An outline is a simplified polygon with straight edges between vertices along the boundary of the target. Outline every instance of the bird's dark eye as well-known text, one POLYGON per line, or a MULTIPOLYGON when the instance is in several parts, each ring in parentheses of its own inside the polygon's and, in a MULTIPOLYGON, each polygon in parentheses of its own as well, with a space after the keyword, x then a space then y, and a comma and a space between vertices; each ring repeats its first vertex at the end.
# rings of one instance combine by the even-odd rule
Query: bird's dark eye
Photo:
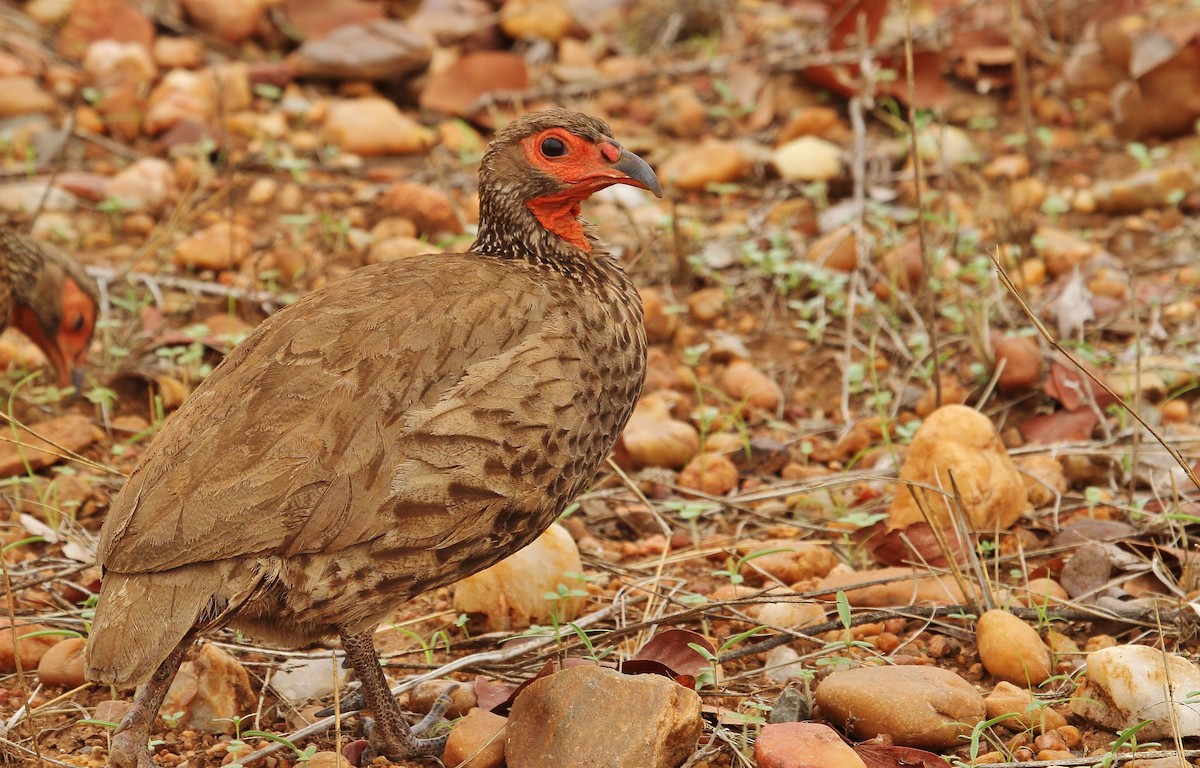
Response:
POLYGON ((541 142, 541 152, 547 157, 559 157, 564 156, 567 152, 567 148, 564 142, 558 138, 548 137, 541 142))
POLYGON ((82 314, 76 314, 70 322, 70 330, 75 333, 81 332, 85 323, 85 319, 82 314))

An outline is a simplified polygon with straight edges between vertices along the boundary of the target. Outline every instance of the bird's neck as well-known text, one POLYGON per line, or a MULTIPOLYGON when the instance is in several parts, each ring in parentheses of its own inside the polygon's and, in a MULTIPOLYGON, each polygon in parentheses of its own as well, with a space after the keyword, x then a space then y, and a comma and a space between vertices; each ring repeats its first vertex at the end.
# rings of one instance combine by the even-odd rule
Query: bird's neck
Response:
POLYGON ((600 248, 584 223, 578 219, 580 209, 579 200, 541 198, 525 203, 515 196, 496 195, 481 197, 478 233, 471 251, 506 258, 513 258, 559 266, 566 269, 576 266, 587 269, 593 261, 610 261, 611 257, 600 248))

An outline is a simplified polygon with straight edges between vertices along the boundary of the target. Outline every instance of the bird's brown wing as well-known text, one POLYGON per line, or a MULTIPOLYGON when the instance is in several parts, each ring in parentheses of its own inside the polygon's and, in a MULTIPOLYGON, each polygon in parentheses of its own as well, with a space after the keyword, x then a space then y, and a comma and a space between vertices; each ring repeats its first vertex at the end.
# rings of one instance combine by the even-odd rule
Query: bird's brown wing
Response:
POLYGON ((471 496, 473 472, 489 461, 505 463, 495 447, 519 454, 526 448, 517 434, 500 437, 490 417, 462 420, 466 401, 489 389, 559 393, 537 401, 527 418, 545 423, 569 394, 562 363, 545 352, 563 332, 560 321, 546 317, 546 299, 535 282, 500 261, 448 255, 360 270, 269 318, 202 384, 156 438, 113 506, 102 532, 98 560, 105 568, 125 573, 159 571, 186 564, 244 556, 282 556, 337 549, 381 537, 407 518, 416 540, 428 541, 440 528, 420 518, 446 517, 447 501, 471 496), (491 459, 463 450, 472 442, 493 444, 491 459))

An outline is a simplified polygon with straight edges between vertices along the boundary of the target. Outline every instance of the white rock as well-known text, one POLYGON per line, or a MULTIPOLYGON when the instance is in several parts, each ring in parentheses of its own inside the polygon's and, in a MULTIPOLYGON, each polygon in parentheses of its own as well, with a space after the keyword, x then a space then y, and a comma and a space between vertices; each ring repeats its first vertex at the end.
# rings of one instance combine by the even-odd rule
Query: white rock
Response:
POLYGON ((113 176, 109 182, 107 190, 108 196, 120 200, 123 210, 129 211, 136 210, 156 213, 174 201, 178 194, 177 178, 172 166, 159 158, 141 158, 113 176))
POLYGON ((286 662, 271 675, 270 684, 277 694, 292 704, 300 705, 332 694, 336 686, 342 688, 352 675, 352 670, 342 667, 342 655, 333 658, 311 658, 293 659, 286 662))
POLYGON ((918 147, 924 161, 947 167, 978 162, 981 156, 970 136, 963 129, 950 125, 928 127, 918 135, 918 147))
POLYGON ((556 523, 530 545, 491 567, 455 584, 454 606, 457 611, 485 615, 487 630, 492 631, 527 628, 532 624, 549 624, 555 614, 560 625, 577 617, 584 607, 584 598, 576 596, 564 596, 551 601, 546 598, 547 593, 558 593, 561 585, 572 591, 582 588, 579 576, 583 570, 577 546, 568 532, 556 523))
POLYGON ((1154 739, 1169 736, 1177 724, 1179 734, 1184 738, 1200 735, 1200 704, 1186 702, 1192 692, 1200 691, 1200 669, 1183 657, 1145 646, 1125 645, 1106 648, 1087 655, 1087 679, 1071 699, 1070 708, 1073 713, 1111 729, 1124 729, 1145 720, 1152 722, 1138 732, 1139 739, 1154 739), (1171 700, 1174 704, 1172 715, 1171 700))
POLYGON ((0 211, 15 212, 30 212, 39 209, 40 204, 42 210, 67 211, 77 207, 78 201, 74 195, 57 187, 51 188, 47 196, 46 191, 47 183, 42 181, 19 181, 0 185, 0 211))
POLYGON ((209 643, 204 643, 194 658, 183 663, 167 694, 160 711, 161 716, 175 718, 181 727, 212 733, 233 734, 235 730, 234 718, 252 711, 255 702, 247 671, 231 654, 209 643))
POLYGON ((828 180, 838 177, 841 171, 842 148, 837 145, 823 139, 810 135, 801 137, 780 146, 772 153, 771 162, 781 177, 787 180, 800 180, 805 181, 828 180))

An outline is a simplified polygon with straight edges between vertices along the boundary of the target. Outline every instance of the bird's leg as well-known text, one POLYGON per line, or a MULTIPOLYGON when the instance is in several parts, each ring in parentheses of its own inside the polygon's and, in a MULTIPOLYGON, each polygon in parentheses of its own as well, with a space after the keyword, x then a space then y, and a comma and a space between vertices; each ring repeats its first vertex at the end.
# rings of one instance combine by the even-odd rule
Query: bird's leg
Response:
POLYGON ((195 641, 191 636, 184 638, 159 666, 135 698, 133 706, 122 720, 112 737, 109 752, 109 763, 112 768, 155 768, 148 747, 151 726, 184 657, 195 641))
POLYGON ((375 719, 369 731, 369 755, 382 755, 392 760, 418 756, 440 755, 446 743, 446 736, 435 738, 418 738, 421 734, 440 719, 449 703, 449 694, 441 696, 429 714, 415 726, 409 726, 391 692, 374 646, 372 629, 355 635, 339 629, 341 641, 349 663, 354 669, 360 681, 362 694, 375 719))

